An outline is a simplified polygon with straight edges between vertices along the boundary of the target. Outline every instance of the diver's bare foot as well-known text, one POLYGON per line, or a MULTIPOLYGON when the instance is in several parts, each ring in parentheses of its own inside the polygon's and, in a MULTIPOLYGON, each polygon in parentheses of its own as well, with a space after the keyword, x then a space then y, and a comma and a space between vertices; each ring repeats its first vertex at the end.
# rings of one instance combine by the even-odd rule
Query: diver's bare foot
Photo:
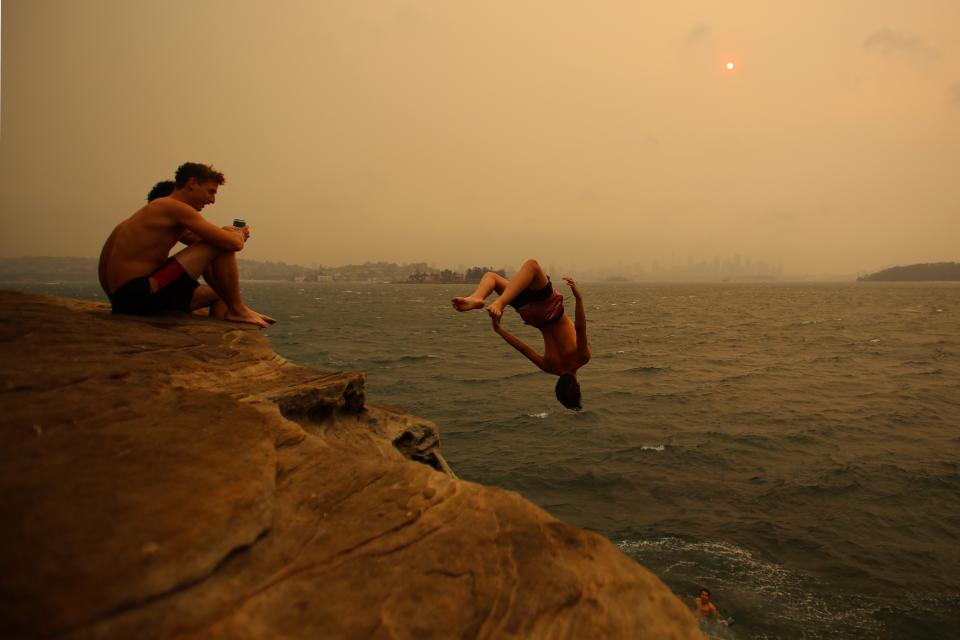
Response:
POLYGON ((465 297, 455 297, 451 299, 452 306, 458 311, 463 312, 471 310, 480 309, 484 307, 484 300, 470 296, 465 297))
POLYGON ((276 323, 277 321, 273 318, 264 314, 257 312, 253 312, 266 322, 271 325, 276 323))
POLYGON ((486 307, 486 311, 487 311, 491 318, 498 319, 502 317, 503 309, 503 305, 499 304, 499 300, 486 307))

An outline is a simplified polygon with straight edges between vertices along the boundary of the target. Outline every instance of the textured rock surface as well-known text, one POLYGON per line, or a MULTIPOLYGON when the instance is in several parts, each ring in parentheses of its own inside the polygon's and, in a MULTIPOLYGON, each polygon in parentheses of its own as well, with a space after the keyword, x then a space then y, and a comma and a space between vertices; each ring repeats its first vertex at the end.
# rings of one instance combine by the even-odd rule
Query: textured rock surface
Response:
POLYGON ((320 373, 283 361, 258 330, 199 317, 128 318, 110 316, 104 305, 0 292, 0 511, 0 637, 135 638, 429 638, 700 638, 690 612, 653 576, 616 550, 606 539, 559 522, 516 494, 459 480, 446 470, 433 424, 395 410, 365 405, 362 373, 320 373))

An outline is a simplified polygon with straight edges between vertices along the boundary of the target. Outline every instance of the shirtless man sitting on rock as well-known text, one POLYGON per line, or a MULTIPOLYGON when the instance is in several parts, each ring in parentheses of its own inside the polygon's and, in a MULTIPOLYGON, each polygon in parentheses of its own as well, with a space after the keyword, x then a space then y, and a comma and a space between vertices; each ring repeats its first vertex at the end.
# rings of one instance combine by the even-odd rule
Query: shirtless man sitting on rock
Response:
POLYGON ((242 250, 249 235, 249 228, 217 227, 203 218, 199 212, 208 204, 213 204, 219 187, 225 182, 224 175, 208 165, 187 162, 177 169, 174 188, 170 196, 156 197, 115 228, 107 240, 100 255, 99 276, 101 286, 110 299, 114 313, 150 315, 171 311, 189 312, 209 306, 211 315, 220 319, 268 327, 274 320, 247 307, 241 298, 236 252, 242 250), (179 241, 188 246, 172 256, 168 254, 179 241), (198 278, 202 275, 208 285, 199 285, 198 278))
POLYGON ((453 308, 461 312, 485 308, 491 318, 494 331, 543 371, 559 376, 555 389, 557 399, 567 408, 577 410, 581 409, 581 391, 576 375, 578 369, 589 362, 591 356, 587 339, 585 311, 578 286, 572 278, 563 278, 570 287, 576 303, 574 323, 565 315, 563 304, 563 296, 553 288, 551 281, 536 260, 527 260, 510 281, 495 272, 485 273, 476 289, 470 296, 451 298, 453 308), (540 354, 501 326, 502 313, 508 303, 516 309, 526 324, 534 326, 541 332, 544 343, 544 354, 540 354), (487 307, 485 300, 494 290, 500 295, 487 307))

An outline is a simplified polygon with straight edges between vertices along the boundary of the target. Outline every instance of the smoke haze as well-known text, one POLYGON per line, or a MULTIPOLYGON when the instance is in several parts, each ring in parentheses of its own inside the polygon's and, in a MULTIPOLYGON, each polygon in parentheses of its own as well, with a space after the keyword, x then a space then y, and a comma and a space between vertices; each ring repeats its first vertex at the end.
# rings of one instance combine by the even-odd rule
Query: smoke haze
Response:
POLYGON ((244 216, 254 231, 243 258, 330 265, 371 260, 515 266, 529 256, 569 269, 711 260, 736 254, 782 265, 790 273, 850 273, 912 262, 956 260, 960 220, 960 5, 955 0, 777 3, 755 0, 725 3, 694 1, 675 6, 611 0, 593 2, 339 1, 172 0, 156 4, 119 0, 6 0, 2 5, 2 120, 0 124, 0 255, 96 255, 113 226, 141 205, 149 188, 185 161, 211 163, 228 177, 217 202, 203 214, 220 225, 244 216))

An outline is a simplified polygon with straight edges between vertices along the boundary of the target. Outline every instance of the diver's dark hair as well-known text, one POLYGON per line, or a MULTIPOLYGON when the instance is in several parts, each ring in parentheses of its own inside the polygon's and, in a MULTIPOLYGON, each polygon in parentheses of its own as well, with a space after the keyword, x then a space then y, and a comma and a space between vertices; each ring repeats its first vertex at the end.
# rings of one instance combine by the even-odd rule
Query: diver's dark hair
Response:
POLYGON ((225 184, 225 177, 221 172, 217 171, 211 166, 198 163, 188 162, 178 166, 175 175, 176 186, 178 189, 184 187, 190 178, 194 178, 200 183, 211 182, 215 182, 219 185, 225 184))
POLYGON ((147 195, 147 202, 152 201, 158 198, 168 196, 172 194, 175 188, 175 182, 171 180, 167 180, 156 183, 147 195))
POLYGON ((581 410, 581 395, 580 386, 575 375, 569 373, 565 373, 560 376, 555 387, 556 397, 563 405, 569 409, 577 411, 581 410))
POLYGON ((697 594, 705 592, 709 596, 712 594, 708 588, 701 588, 697 594))

